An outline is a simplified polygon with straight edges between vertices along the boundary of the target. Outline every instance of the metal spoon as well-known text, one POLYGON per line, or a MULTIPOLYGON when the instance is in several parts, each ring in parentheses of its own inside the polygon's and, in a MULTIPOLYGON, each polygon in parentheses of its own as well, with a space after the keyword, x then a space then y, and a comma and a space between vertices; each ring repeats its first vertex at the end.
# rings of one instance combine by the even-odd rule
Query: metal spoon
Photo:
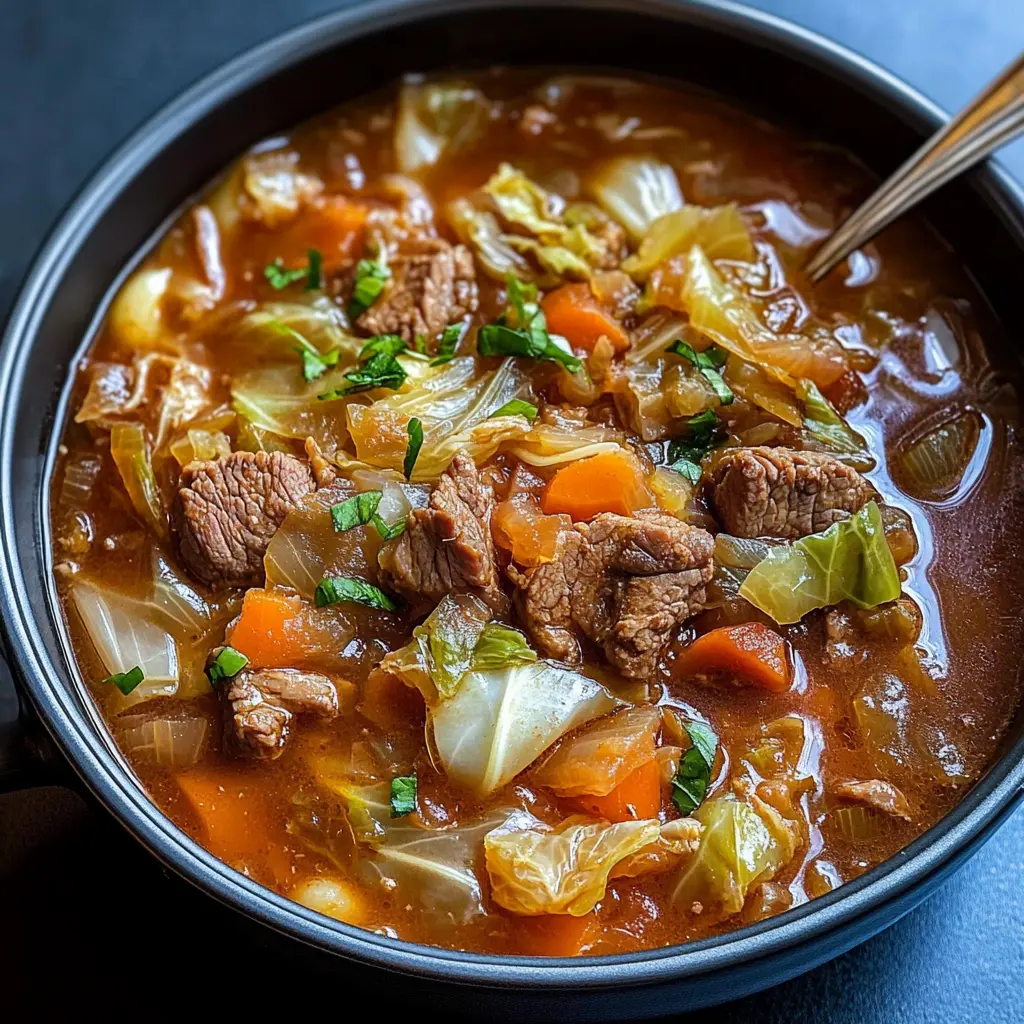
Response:
POLYGON ((1023 53, 967 107, 929 140, 863 203, 818 249, 808 263, 806 272, 812 281, 818 281, 852 252, 869 241, 887 225, 942 185, 1024 130, 1024 57, 1023 53))

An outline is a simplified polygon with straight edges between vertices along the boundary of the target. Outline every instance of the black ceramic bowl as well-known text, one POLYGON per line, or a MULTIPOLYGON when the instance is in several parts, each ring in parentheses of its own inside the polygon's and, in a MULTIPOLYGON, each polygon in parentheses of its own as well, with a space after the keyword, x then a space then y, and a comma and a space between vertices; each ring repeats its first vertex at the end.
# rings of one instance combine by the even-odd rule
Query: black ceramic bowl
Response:
MULTIPOLYGON (((11 317, 0 354, 0 606, 14 676, 22 694, 89 789, 158 858, 207 893, 286 937, 284 944, 336 971, 357 969, 357 984, 430 995, 432 1009, 446 1003, 477 1015, 581 1019, 650 1016, 735 998, 804 972, 871 936, 906 913, 974 852, 1024 797, 1024 717, 1018 713, 994 765, 947 818, 885 864, 824 898, 757 925, 680 947, 612 957, 554 960, 464 954, 396 941, 320 917, 231 871, 180 832, 151 804, 115 748, 83 685, 63 630, 51 574, 48 483, 68 399, 68 371, 88 340, 115 283, 144 244, 192 194, 245 147, 340 101, 353 98, 407 71, 517 63, 616 68, 693 82, 818 139, 846 146, 881 174, 897 166, 943 119, 942 113, 894 77, 849 52, 773 17, 715 0, 557 0, 513 5, 507 0, 381 0, 323 18, 244 55, 194 87, 145 125, 105 164, 68 211, 35 261, 11 317)), ((1024 198, 1002 174, 990 166, 949 187, 925 211, 969 267, 1012 339, 1024 334, 1019 291, 1024 275, 1024 198)))

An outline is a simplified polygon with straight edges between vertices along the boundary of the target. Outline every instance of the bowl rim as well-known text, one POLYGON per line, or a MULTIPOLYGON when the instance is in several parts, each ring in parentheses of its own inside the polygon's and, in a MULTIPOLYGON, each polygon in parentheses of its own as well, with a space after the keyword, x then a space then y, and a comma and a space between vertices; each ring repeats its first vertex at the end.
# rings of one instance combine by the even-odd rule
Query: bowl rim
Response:
MULTIPOLYGON (((460 952, 390 938, 322 917, 240 875, 209 854, 166 818, 108 748, 49 656, 32 613, 14 531, 12 488, 17 403, 8 399, 24 386, 24 365, 43 316, 71 260, 118 194, 158 153, 222 103, 265 78, 346 41, 428 17, 529 6, 626 10, 728 32, 824 72, 835 74, 922 127, 936 128, 948 115, 902 80, 847 48, 781 18, 724 0, 411 0, 375 0, 314 19, 241 53, 192 85, 137 128, 88 180, 44 242, 19 290, 0 347, 0 509, 0 611, 19 681, 58 746, 103 805, 159 860, 205 892, 288 937, 362 963, 446 982, 509 988, 580 989, 658 983, 697 976, 768 957, 848 927, 954 865, 999 821, 1024 786, 1024 736, 1003 755, 940 822, 884 863, 837 890, 767 921, 682 945, 612 956, 550 959, 460 952)), ((1007 175, 991 163, 974 174, 975 187, 1024 235, 1024 194, 1007 175)), ((35 550, 47 548, 46 474, 36 504, 35 550)), ((59 418, 69 397, 65 381, 59 418)), ((48 469, 57 443, 51 442, 48 469)))

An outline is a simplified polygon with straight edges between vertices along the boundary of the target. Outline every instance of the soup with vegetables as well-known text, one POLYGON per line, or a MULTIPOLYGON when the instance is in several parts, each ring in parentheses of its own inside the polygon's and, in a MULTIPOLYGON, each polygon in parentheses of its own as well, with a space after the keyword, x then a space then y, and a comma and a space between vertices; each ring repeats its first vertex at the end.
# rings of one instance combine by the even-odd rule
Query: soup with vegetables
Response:
POLYGON ((615 953, 678 943, 777 915, 862 875, 937 821, 984 770, 1015 707, 1022 626, 1021 479, 1015 370, 994 363, 982 341, 998 331, 952 254, 922 223, 899 223, 816 287, 800 276, 807 255, 871 188, 870 178, 848 154, 807 142, 705 95, 607 76, 500 71, 457 79, 411 80, 254 147, 191 204, 126 279, 80 366, 52 493, 55 574, 80 671, 126 758, 157 805, 181 828, 234 869, 323 915, 407 940, 475 951, 560 956, 615 953))

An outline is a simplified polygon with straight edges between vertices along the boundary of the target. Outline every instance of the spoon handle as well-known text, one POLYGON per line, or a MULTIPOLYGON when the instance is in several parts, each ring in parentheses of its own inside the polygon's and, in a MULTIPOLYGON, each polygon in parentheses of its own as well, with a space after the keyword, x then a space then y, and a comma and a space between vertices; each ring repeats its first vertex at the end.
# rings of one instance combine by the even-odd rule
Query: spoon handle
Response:
POLYGON ((807 264, 806 271, 812 281, 818 281, 854 250, 867 242, 892 221, 946 182, 1024 130, 1024 57, 1023 53, 970 104, 933 136, 888 179, 822 244, 807 264))

